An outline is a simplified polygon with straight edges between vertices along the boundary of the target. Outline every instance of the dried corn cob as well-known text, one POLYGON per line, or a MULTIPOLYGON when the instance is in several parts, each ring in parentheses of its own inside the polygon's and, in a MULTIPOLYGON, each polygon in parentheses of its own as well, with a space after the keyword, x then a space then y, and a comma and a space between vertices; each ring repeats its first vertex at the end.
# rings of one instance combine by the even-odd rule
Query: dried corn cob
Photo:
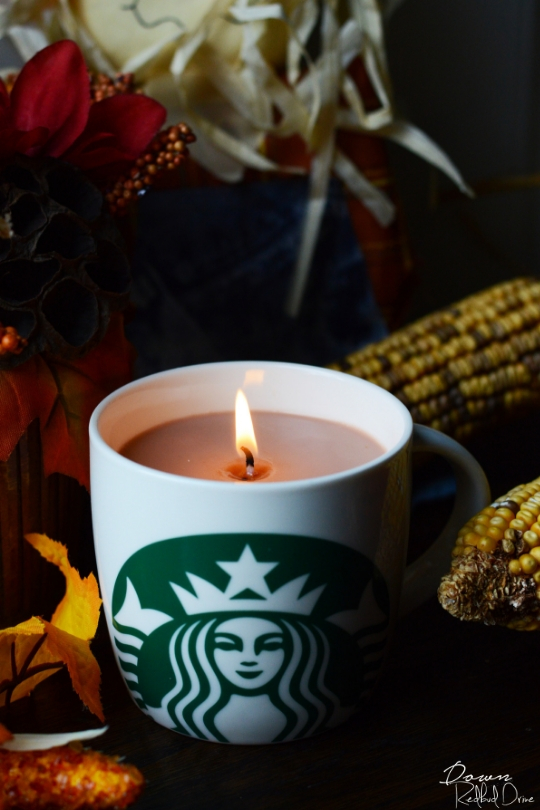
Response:
POLYGON ((505 416, 519 414, 540 404, 540 282, 534 279, 520 278, 491 288, 420 320, 385 339, 356 352, 330 367, 368 380, 392 392, 409 408, 414 421, 463 439, 476 430, 498 421, 505 416))
POLYGON ((453 615, 463 620, 482 621, 487 624, 499 624, 518 630, 540 630, 540 477, 527 484, 516 487, 468 521, 460 531, 452 553, 453 559, 450 573, 443 578, 438 593, 440 604, 453 615))
POLYGON ((125 808, 137 798, 143 789, 144 779, 138 769, 130 765, 120 764, 117 757, 111 757, 73 744, 40 751, 12 751, 0 750, 0 810, 15 808, 19 810, 103 810, 107 808, 125 808))

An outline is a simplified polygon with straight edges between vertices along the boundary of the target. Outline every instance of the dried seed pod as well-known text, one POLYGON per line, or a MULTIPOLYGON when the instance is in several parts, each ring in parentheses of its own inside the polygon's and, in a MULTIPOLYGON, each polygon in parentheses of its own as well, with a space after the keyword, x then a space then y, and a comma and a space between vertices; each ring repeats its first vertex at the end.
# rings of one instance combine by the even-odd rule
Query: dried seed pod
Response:
POLYGON ((0 216, 10 227, 0 240, 0 323, 14 328, 26 344, 20 354, 0 354, 0 369, 11 367, 25 361, 35 352, 48 351, 69 358, 80 356, 99 342, 107 329, 110 313, 126 305, 130 281, 129 265, 123 251, 122 239, 111 218, 103 210, 104 201, 101 193, 77 168, 53 158, 39 159, 20 157, 0 169, 0 216))
POLYGON ((83 749, 81 745, 74 744, 44 750, 32 751, 14 751, 0 750, 0 807, 5 809, 46 810, 77 810, 84 807, 90 810, 104 810, 108 808, 125 808, 137 799, 144 786, 144 778, 138 769, 131 765, 121 764, 118 757, 111 757, 89 749, 83 749))
POLYGON ((415 422, 425 424, 461 439, 510 415, 514 416, 540 404, 540 282, 534 279, 520 278, 488 289, 420 320, 383 340, 351 354, 331 367, 370 381, 392 392, 408 407, 415 422))
POLYGON ((469 520, 459 532, 452 554, 451 571, 442 579, 438 592, 440 604, 453 615, 463 620, 481 621, 487 624, 498 624, 521 630, 540 630, 540 500, 540 477, 525 485, 519 485, 469 520))

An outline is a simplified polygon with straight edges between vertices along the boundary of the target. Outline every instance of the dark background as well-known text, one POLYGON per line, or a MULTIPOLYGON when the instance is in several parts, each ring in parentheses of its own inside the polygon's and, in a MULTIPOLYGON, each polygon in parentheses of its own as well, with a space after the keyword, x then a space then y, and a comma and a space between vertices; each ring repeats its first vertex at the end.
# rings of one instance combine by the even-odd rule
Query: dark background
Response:
MULTIPOLYGON (((104 627, 94 644, 104 672, 104 706, 110 730, 95 746, 126 757, 143 769, 149 785, 137 806, 140 810, 278 808, 373 808, 432 809, 456 807, 454 790, 442 784, 445 769, 461 759, 471 774, 510 774, 520 795, 540 801, 538 672, 540 665, 539 635, 459 622, 443 612, 434 597, 402 622, 379 687, 365 710, 343 727, 306 741, 274 746, 246 748, 195 742, 158 727, 133 707, 113 663, 104 627)), ((445 149, 471 185, 495 178, 535 175, 540 168, 539 5, 535 0, 403 0, 387 22, 388 50, 398 109, 445 149)), ((420 279, 408 315, 409 320, 516 274, 537 274, 540 255, 539 192, 531 181, 531 188, 478 194, 476 200, 463 199, 439 173, 394 145, 389 148, 420 279)), ((539 474, 537 416, 477 439, 469 446, 486 470, 495 496, 539 474)), ((94 724, 94 719, 82 709, 63 673, 48 680, 32 697, 15 705, 10 722, 14 731, 74 729, 94 724)), ((416 514, 412 545, 417 549, 435 535, 446 506, 439 504, 416 514)), ((9 46, 4 46, 0 62, 12 64, 9 46)))

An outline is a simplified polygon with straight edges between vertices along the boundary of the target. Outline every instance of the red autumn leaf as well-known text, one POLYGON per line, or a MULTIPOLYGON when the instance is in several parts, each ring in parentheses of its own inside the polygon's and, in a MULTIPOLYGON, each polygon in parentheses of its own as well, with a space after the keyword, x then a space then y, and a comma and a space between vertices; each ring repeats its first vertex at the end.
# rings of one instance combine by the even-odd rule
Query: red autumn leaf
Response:
POLYGON ((11 95, 11 117, 16 130, 27 132, 39 127, 46 127, 50 133, 44 147, 44 153, 56 157, 61 156, 81 134, 87 124, 90 107, 90 92, 87 69, 81 51, 75 43, 69 40, 56 43, 40 51, 24 65, 15 82, 11 95))
POLYGON ((93 410, 105 396, 131 379, 133 348, 125 338, 122 315, 114 312, 106 335, 102 342, 80 360, 66 361, 37 354, 16 368, 0 372, 0 461, 6 461, 29 424, 37 417, 40 421, 45 476, 57 472, 73 477, 81 484, 89 489, 89 452, 88 423, 93 410))

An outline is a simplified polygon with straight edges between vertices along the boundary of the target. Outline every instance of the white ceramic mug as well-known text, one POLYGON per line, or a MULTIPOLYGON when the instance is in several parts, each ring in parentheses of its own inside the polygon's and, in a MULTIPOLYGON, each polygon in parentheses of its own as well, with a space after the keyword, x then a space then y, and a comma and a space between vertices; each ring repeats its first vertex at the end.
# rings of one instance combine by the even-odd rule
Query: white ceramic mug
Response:
POLYGON ((187 367, 150 376, 119 389, 100 404, 90 422, 92 511, 98 568, 105 611, 120 670, 135 702, 160 724, 200 739, 238 743, 265 743, 299 739, 342 722, 358 708, 377 676, 399 608, 409 610, 433 593, 449 562, 451 546, 460 526, 489 502, 489 488, 480 466, 464 448, 441 433, 412 425, 410 414, 400 401, 379 387, 340 372, 283 363, 234 362, 187 367), (386 451, 368 464, 331 475, 304 480, 242 484, 189 478, 151 469, 120 456, 118 450, 140 432, 185 416, 231 410, 235 394, 252 371, 261 382, 247 391, 252 409, 303 415, 338 422, 368 432, 386 451), (447 457, 457 476, 456 505, 445 531, 422 557, 405 569, 409 525, 411 449, 429 450, 447 457))

